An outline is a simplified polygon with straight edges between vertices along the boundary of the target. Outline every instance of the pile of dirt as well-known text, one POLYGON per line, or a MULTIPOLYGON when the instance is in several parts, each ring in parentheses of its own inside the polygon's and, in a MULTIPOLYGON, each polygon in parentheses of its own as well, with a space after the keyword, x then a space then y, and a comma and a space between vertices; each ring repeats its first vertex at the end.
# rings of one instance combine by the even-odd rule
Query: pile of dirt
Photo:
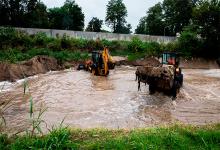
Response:
POLYGON ((146 57, 146 58, 138 60, 132 61, 124 60, 118 61, 117 60, 116 65, 120 66, 121 65, 138 66, 148 66, 157 67, 161 66, 161 64, 159 60, 153 57, 146 57))
POLYGON ((156 84, 159 87, 163 89, 171 89, 174 77, 174 67, 172 66, 157 67, 147 66, 138 66, 137 69, 135 73, 137 77, 139 83, 140 82, 151 84, 152 82, 156 84))
POLYGON ((49 71, 52 71, 61 69, 61 68, 56 59, 51 57, 45 56, 36 56, 31 59, 27 61, 22 62, 18 64, 0 63, 0 71, 1 69, 0 76, 0 81, 11 81, 13 82, 19 79, 20 79, 42 73, 45 73, 49 71))
POLYGON ((220 59, 219 62, 219 66, 218 63, 218 59, 217 61, 213 59, 196 58, 191 58, 193 59, 181 59, 180 66, 181 68, 190 69, 218 69, 220 65, 220 59))
POLYGON ((136 75, 146 76, 147 77, 153 77, 162 78, 173 79, 174 77, 174 67, 172 66, 157 67, 147 66, 139 66, 136 71, 136 75))

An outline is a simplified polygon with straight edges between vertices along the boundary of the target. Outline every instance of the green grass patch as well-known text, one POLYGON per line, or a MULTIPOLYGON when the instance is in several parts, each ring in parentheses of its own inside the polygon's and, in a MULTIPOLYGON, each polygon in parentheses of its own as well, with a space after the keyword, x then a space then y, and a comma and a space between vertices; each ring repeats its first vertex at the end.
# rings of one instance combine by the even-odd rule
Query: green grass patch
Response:
POLYGON ((209 149, 218 150, 220 147, 220 124, 216 125, 206 126, 201 127, 185 126, 176 125, 169 127, 159 127, 142 129, 126 130, 118 130, 96 129, 85 130, 77 129, 72 129, 64 128, 51 131, 50 133, 44 136, 36 136, 32 137, 26 136, 19 136, 10 138, 5 135, 0 135, 0 148, 3 149, 127 149, 144 149, 142 150, 150 149, 178 149, 176 150, 185 149, 196 149, 202 150, 209 149))
POLYGON ((0 61, 7 61, 13 63, 15 63, 19 61, 22 61, 30 59, 35 56, 40 55, 45 55, 53 57, 59 60, 60 61, 75 61, 84 60, 89 58, 89 56, 88 52, 72 51, 67 50, 57 51, 53 51, 49 49, 43 48, 33 48, 28 50, 27 50, 24 52, 23 52, 20 50, 16 49, 12 49, 4 50, 0 51, 0 61))

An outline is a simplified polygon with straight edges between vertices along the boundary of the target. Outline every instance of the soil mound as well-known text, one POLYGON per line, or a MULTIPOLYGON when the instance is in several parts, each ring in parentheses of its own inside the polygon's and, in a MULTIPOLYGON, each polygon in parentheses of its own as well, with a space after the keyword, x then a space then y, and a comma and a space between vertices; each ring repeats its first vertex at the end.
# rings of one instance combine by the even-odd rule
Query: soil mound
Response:
POLYGON ((157 67, 161 66, 161 65, 160 61, 153 57, 147 57, 147 58, 139 60, 132 61, 124 60, 123 60, 116 62, 116 65, 123 65, 138 66, 148 66, 157 67))
MULTIPOLYGON (((182 68, 189 69, 217 69, 219 68, 218 61, 217 59, 217 61, 213 59, 196 58, 195 58, 193 58, 188 60, 186 59, 182 59, 180 63, 180 67, 182 68)), ((220 65, 220 62, 219 63, 220 65)))
POLYGON ((27 61, 22 62, 19 64, 0 63, 0 71, 1 69, 0 76, 0 81, 11 81, 13 82, 19 79, 21 79, 25 77, 31 76, 42 73, 45 73, 49 71, 59 70, 61 68, 56 59, 51 57, 45 56, 36 56, 31 59, 27 61))

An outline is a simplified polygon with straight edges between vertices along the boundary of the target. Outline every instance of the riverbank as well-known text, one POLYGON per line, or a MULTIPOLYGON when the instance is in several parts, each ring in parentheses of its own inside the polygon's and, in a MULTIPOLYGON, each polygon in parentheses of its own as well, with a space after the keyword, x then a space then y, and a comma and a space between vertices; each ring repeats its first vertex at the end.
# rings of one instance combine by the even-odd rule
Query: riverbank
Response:
MULTIPOLYGON (((39 74, 43 74, 48 72, 49 71, 54 71, 63 70, 71 67, 75 67, 76 68, 80 63, 84 63, 85 60, 89 58, 88 54, 80 53, 76 56, 72 56, 70 52, 70 54, 63 55, 55 57, 52 56, 54 55, 33 55, 34 57, 28 60, 24 58, 22 58, 26 61, 20 61, 17 58, 15 62, 11 61, 4 61, 0 62, 0 70, 2 70, 0 73, 0 81, 6 81, 15 82, 16 80, 39 74), (60 59, 58 58, 61 57, 60 59)), ((217 69, 220 67, 219 66, 216 60, 208 60, 200 58, 195 58, 197 59, 181 59, 180 66, 181 68, 186 69, 217 69)), ((144 58, 131 61, 126 58, 128 57, 113 56, 115 57, 113 57, 117 66, 125 65, 126 66, 160 66, 160 62, 157 58, 153 57, 146 57, 144 58)))
POLYGON ((31 137, 26 135, 20 136, 9 137, 6 135, 0 135, 0 149, 65 149, 127 149, 181 149, 211 149, 215 150, 219 149, 220 137, 220 124, 211 125, 199 127, 195 126, 173 125, 174 126, 148 128, 129 130, 119 130, 97 129, 84 130, 80 129, 60 128, 61 129, 52 130, 49 134, 40 136, 33 136, 31 137))

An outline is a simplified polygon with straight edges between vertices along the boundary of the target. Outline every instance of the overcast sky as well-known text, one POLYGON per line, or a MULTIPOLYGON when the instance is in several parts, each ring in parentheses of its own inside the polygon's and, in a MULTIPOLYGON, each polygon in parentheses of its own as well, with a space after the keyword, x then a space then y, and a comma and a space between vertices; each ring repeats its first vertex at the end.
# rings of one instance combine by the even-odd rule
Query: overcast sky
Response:
MULTIPOLYGON (((126 18, 127 22, 131 24, 132 26, 132 30, 133 32, 136 28, 141 17, 145 16, 147 11, 149 7, 151 7, 157 3, 160 2, 162 2, 162 0, 123 0, 127 8, 128 13, 128 17, 126 18)), ((109 0, 75 0, 76 3, 81 7, 83 12, 85 15, 85 27, 86 27, 88 23, 92 18, 92 17, 96 17, 100 19, 105 20, 106 12, 106 6, 109 0)), ((65 1, 66 0, 42 0, 44 3, 48 8, 59 7, 63 5, 65 1)), ((107 30, 111 30, 104 25, 103 24, 103 28, 107 30)))

